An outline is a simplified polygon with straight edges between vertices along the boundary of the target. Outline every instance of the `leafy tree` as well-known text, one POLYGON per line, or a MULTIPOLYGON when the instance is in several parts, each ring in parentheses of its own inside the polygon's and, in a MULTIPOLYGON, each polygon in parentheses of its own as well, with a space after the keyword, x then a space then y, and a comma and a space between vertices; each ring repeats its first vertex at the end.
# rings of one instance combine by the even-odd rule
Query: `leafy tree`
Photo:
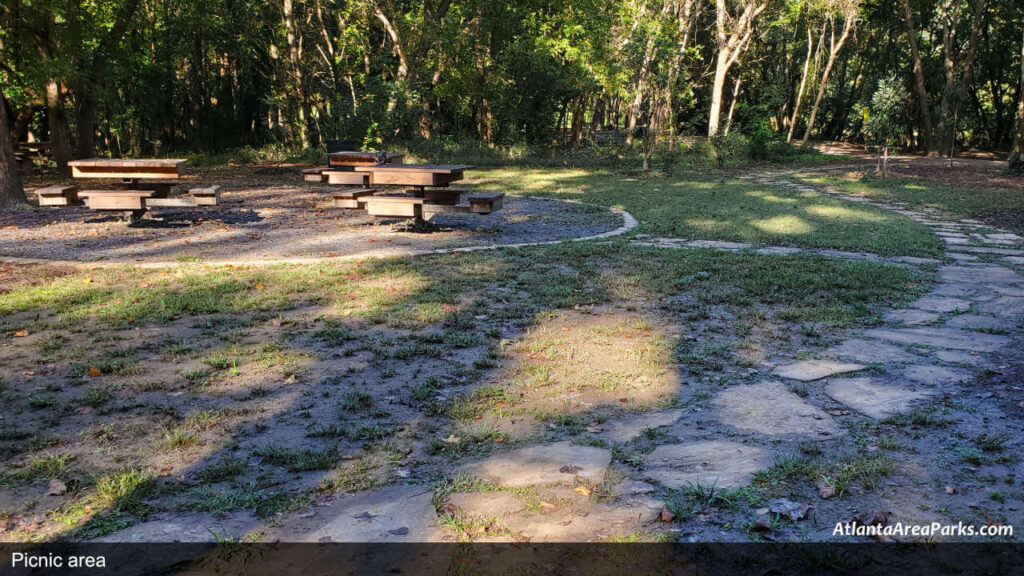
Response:
POLYGON ((905 127, 902 120, 907 94, 902 85, 894 77, 879 82, 878 86, 871 99, 870 109, 865 109, 865 118, 864 127, 870 142, 877 146, 880 170, 882 177, 886 177, 888 157, 890 148, 898 145, 900 139, 905 133, 905 127))

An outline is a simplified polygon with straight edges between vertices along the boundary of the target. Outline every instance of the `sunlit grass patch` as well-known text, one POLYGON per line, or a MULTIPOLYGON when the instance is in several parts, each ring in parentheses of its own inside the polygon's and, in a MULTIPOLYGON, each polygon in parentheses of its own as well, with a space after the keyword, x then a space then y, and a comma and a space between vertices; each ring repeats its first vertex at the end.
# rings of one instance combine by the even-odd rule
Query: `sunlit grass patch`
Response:
POLYGON ((677 176, 629 176, 605 170, 502 168, 481 171, 474 177, 483 185, 509 193, 576 199, 604 206, 621 207, 639 219, 641 232, 659 236, 748 242, 760 244, 780 244, 870 252, 888 255, 933 256, 942 253, 943 245, 927 228, 905 216, 864 205, 856 205, 816 193, 810 194, 783 187, 765 185, 738 179, 728 172, 702 171, 686 172, 677 176))

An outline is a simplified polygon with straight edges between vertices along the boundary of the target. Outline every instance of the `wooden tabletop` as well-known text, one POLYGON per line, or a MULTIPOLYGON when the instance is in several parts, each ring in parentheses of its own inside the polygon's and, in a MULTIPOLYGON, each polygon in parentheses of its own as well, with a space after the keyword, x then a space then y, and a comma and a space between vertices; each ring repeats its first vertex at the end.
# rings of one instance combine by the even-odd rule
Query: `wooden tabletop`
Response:
POLYGON ((77 160, 68 163, 72 170, 72 176, 76 178, 116 178, 137 180, 144 179, 177 179, 182 175, 187 159, 116 159, 92 158, 83 160, 77 160))
POLYGON ((118 168, 157 168, 176 167, 187 163, 187 159, 119 159, 91 158, 89 159, 77 160, 69 162, 68 165, 72 167, 118 168))
POLYGON ((466 165, 443 165, 421 164, 394 164, 396 165, 372 166, 359 166, 355 167, 355 171, 360 172, 421 172, 439 174, 450 174, 464 171, 472 168, 472 166, 466 165))

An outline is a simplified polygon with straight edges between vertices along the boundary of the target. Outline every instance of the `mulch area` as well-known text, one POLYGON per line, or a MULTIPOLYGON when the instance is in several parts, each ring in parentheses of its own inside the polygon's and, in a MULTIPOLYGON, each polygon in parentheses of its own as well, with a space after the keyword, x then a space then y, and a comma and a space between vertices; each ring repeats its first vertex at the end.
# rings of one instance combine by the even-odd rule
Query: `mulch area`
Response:
MULTIPOLYGON (((119 213, 93 211, 83 207, 54 207, 0 211, 0 256, 85 262, 247 261, 368 255, 397 255, 478 245, 500 245, 561 240, 589 236, 613 230, 623 224, 621 216, 603 208, 542 199, 507 197, 504 209, 490 215, 458 214, 437 216, 429 230, 408 229, 405 220, 378 220, 361 211, 332 208, 332 193, 338 188, 302 181, 301 165, 222 166, 192 168, 180 182, 180 189, 220 184, 222 201, 216 206, 181 209, 164 208, 151 211, 141 221, 129 224, 119 213)), ((27 179, 26 187, 30 200, 34 189, 60 182, 51 174, 33 174, 27 179)), ((102 188, 105 182, 88 182, 89 188, 102 188)), ((472 185, 460 183, 459 189, 473 190, 472 185)))

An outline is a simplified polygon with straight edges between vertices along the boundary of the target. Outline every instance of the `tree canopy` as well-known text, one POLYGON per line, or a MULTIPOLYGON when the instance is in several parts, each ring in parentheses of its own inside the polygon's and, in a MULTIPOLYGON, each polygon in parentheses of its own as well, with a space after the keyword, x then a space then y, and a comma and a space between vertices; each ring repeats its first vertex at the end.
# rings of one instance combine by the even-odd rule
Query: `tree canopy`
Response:
POLYGON ((478 0, 9 0, 0 7, 0 74, 13 138, 50 140, 59 165, 76 155, 158 155, 180 150, 220 151, 231 147, 277 145, 300 149, 337 137, 375 148, 396 142, 472 140, 495 146, 578 146, 609 130, 642 140, 647 150, 683 135, 714 135, 721 131, 770 132, 779 138, 865 141, 864 113, 881 81, 892 78, 908 92, 900 110, 903 148, 940 151, 954 139, 976 147, 1010 150, 1021 133, 1024 4, 978 0, 478 0))

